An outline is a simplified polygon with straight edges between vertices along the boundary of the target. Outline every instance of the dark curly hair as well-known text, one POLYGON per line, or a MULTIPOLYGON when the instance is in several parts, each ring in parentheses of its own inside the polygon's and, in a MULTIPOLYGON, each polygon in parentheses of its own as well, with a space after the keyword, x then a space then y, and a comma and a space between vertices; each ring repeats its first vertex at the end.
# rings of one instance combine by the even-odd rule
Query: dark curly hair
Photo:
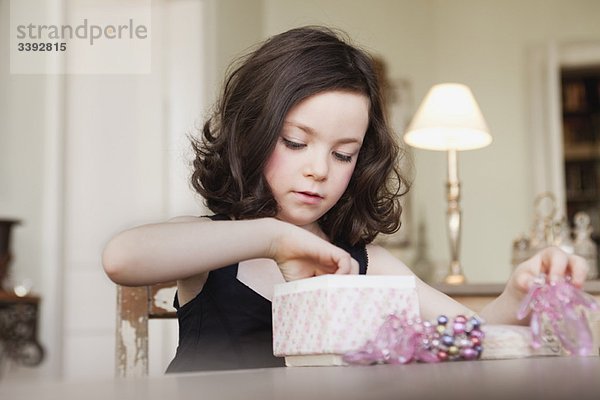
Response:
POLYGON ((195 155, 191 180, 194 189, 206 199, 207 207, 217 214, 225 214, 237 219, 250 219, 262 217, 275 217, 278 207, 263 173, 267 161, 280 135, 286 115, 293 106, 312 95, 329 90, 345 90, 366 95, 370 99, 369 123, 351 180, 340 200, 318 222, 330 239, 343 240, 351 244, 370 243, 378 233, 392 233, 399 229, 401 212, 400 197, 408 191, 408 182, 400 173, 398 166, 401 151, 386 121, 379 78, 375 69, 373 59, 364 51, 350 44, 341 33, 322 27, 301 27, 273 36, 248 55, 240 59, 225 81, 223 92, 210 119, 204 124, 201 137, 191 139, 195 155))

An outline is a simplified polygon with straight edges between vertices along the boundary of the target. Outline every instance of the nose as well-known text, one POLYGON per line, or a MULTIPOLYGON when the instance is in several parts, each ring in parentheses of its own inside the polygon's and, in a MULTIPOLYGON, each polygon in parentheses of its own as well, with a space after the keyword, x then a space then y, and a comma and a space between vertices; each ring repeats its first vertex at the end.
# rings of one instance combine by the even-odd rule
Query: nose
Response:
POLYGON ((324 181, 327 177, 329 168, 327 156, 322 154, 317 154, 313 153, 313 154, 308 155, 304 169, 304 175, 312 178, 318 181, 324 181))

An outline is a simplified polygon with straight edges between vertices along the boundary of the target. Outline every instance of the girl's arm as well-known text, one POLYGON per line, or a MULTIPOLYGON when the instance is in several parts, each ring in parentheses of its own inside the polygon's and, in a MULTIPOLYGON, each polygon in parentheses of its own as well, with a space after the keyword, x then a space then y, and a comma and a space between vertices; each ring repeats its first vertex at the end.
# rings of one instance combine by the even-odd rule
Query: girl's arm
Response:
POLYGON ((145 285, 174 280, 181 280, 201 275, 211 270, 245 260, 257 258, 272 258, 277 262, 286 280, 298 279, 321 273, 349 273, 358 269, 358 265, 348 253, 302 228, 271 218, 234 221, 213 221, 206 218, 180 217, 169 222, 145 225, 124 231, 109 241, 103 253, 103 266, 108 276, 118 284, 134 286, 145 285))
MULTIPOLYGON (((416 282, 416 288, 419 300, 421 318, 428 320, 435 320, 441 313, 448 316, 463 315, 469 316, 475 314, 475 312, 444 294, 428 285, 415 276, 416 282)), ((410 275, 414 276, 414 273, 404 264, 381 246, 371 244, 367 246, 369 262, 367 273, 379 275, 410 275)))
MULTIPOLYGON (((586 261, 579 256, 569 255, 557 248, 551 247, 541 251, 531 258, 518 266, 513 273, 503 293, 484 308, 479 314, 488 324, 524 324, 528 321, 519 321, 516 317, 519 306, 534 278, 542 272, 554 278, 570 275, 572 279, 572 283, 579 287, 583 286, 588 268, 586 261)), ((442 293, 429 286, 417 278, 417 289, 422 319, 432 320, 442 313, 451 317, 459 314, 472 315, 476 313, 442 293)), ((370 244, 367 248, 369 255, 369 266, 368 273, 373 274, 400 275, 414 275, 411 270, 382 247, 370 244)))

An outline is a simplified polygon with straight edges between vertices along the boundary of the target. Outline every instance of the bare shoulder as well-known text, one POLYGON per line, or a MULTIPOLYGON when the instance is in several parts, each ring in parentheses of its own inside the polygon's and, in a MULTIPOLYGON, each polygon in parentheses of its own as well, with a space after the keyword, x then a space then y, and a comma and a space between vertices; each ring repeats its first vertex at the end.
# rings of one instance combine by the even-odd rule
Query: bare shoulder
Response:
POLYGON ((369 244, 366 248, 368 256, 369 262, 367 273, 369 274, 386 275, 413 275, 412 271, 400 260, 390 253, 388 250, 381 246, 373 244, 369 244))
POLYGON ((206 222, 211 221, 211 219, 207 217, 189 216, 181 216, 173 217, 166 222, 170 223, 174 223, 193 222, 206 222))

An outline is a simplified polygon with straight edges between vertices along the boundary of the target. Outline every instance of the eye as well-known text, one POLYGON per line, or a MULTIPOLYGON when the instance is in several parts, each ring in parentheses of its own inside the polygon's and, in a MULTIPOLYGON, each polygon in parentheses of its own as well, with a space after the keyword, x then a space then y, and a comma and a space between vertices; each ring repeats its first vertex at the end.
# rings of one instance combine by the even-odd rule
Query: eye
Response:
POLYGON ((344 162, 348 162, 348 163, 352 161, 352 156, 346 155, 338 152, 334 152, 334 157, 339 161, 344 162))
POLYGON ((302 143, 295 142, 282 137, 283 138, 281 138, 284 145, 290 149, 295 150, 301 149, 305 147, 306 147, 306 145, 302 143))

